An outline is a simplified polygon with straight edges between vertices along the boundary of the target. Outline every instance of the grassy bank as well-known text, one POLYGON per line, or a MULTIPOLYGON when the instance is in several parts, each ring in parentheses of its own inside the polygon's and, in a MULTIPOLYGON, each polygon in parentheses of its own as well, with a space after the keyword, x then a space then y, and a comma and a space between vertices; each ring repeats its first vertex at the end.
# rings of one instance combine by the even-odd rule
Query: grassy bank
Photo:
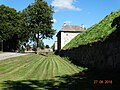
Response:
POLYGON ((116 29, 111 27, 111 25, 113 22, 113 20, 119 16, 120 16, 120 9, 116 11, 111 13, 108 15, 102 20, 98 23, 87 29, 85 32, 81 33, 73 39, 66 45, 62 48, 65 49, 63 50, 73 48, 74 47, 78 47, 80 45, 84 45, 99 41, 102 41, 106 39, 110 34, 116 30, 116 29))

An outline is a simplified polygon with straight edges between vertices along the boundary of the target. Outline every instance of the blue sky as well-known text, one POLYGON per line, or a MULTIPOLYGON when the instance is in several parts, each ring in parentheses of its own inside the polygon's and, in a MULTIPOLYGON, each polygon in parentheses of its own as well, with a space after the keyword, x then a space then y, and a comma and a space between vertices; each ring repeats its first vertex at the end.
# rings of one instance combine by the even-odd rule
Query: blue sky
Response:
MULTIPOLYGON (((53 24, 53 28, 57 30, 57 33, 62 27, 64 22, 70 22, 72 26, 73 25, 79 25, 83 24, 88 28, 98 22, 105 17, 105 16, 118 9, 120 9, 120 0, 47 0, 45 1, 49 3, 47 4, 54 6, 55 14, 54 12, 53 16, 55 23, 53 24)), ((18 11, 20 11, 27 7, 27 6, 33 2, 35 1, 33 0, 0 0, 0 4, 3 4, 16 9, 18 11)), ((52 38, 54 39, 50 39, 44 40, 44 43, 49 45, 52 46, 54 42, 55 40, 56 42, 56 35, 52 38)))

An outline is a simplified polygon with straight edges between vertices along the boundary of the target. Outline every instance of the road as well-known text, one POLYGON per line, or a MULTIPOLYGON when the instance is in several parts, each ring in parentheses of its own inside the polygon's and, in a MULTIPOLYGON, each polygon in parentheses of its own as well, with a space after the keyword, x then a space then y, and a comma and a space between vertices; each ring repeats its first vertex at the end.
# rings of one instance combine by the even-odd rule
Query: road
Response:
POLYGON ((0 60, 2 60, 10 58, 20 56, 27 55, 29 54, 24 53, 26 54, 18 53, 13 53, 9 52, 11 53, 4 53, 0 54, 0 60))

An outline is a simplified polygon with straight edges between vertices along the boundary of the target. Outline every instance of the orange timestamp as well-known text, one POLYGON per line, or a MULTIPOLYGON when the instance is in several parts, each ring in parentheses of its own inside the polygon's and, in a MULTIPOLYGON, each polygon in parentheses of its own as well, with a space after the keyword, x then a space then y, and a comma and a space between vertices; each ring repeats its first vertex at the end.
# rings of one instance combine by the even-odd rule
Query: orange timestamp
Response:
POLYGON ((111 80, 94 80, 93 83, 96 84, 112 84, 114 82, 111 80))

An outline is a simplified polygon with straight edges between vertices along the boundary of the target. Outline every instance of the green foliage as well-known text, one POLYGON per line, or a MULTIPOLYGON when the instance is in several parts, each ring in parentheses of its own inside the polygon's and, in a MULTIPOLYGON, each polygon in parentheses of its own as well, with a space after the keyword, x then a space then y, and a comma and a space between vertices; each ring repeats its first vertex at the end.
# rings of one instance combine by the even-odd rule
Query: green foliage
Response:
POLYGON ((50 48, 49 45, 46 45, 45 48, 50 48))
POLYGON ((11 8, 8 7, 4 5, 0 5, 0 40, 3 40, 4 44, 5 42, 4 47, 10 47, 8 48, 4 48, 5 51, 10 51, 14 50, 14 51, 18 48, 20 48, 17 46, 21 46, 19 44, 19 42, 24 41, 24 42, 26 41, 27 43, 28 39, 28 33, 26 29, 25 30, 24 25, 23 20, 24 22, 23 14, 20 13, 22 12, 17 12, 15 9, 11 8))
POLYGON ((120 16, 120 10, 115 11, 117 12, 113 12, 109 15, 108 15, 102 20, 98 23, 89 28, 85 31, 81 33, 73 39, 64 47, 62 48, 65 49, 69 49, 74 47, 78 47, 79 45, 83 45, 88 44, 99 41, 102 41, 106 39, 110 34, 116 30, 115 26, 113 29, 111 26, 111 25, 113 22, 113 21, 115 18, 120 16))
POLYGON ((49 5, 43 0, 35 0, 35 2, 27 7, 28 8, 24 9, 22 13, 21 12, 17 12, 15 9, 11 8, 8 7, 4 5, 0 5, 0 42, 2 39, 6 43, 4 47, 9 47, 8 50, 16 50, 17 48, 21 48, 22 45, 18 45, 21 44, 18 42, 22 42, 26 43, 30 40, 32 40, 37 43, 37 47, 45 48, 43 43, 39 43, 40 40, 47 38, 52 38, 55 33, 55 30, 51 28, 53 23, 52 20, 53 19, 52 17, 53 11, 51 6, 47 6, 49 5), (12 44, 14 45, 9 45, 12 44))
POLYGON ((20 13, 15 10, 15 9, 7 7, 8 6, 0 5, 0 39, 5 40, 7 40, 11 38, 15 35, 19 35, 17 34, 21 33, 22 29, 21 31, 20 21, 21 23, 21 17, 20 13))
POLYGON ((41 40, 39 40, 38 45, 37 47, 37 43, 35 41, 33 45, 33 50, 36 51, 37 51, 38 46, 39 48, 44 49, 45 47, 44 42, 41 40))
POLYGON ((41 40, 47 38, 52 38, 55 33, 55 30, 53 29, 52 28, 53 21, 52 23, 53 16, 52 18, 53 11, 51 6, 47 6, 49 5, 43 0, 34 0, 36 1, 23 10, 23 13, 22 11, 24 18, 24 23, 25 27, 29 30, 30 38, 37 43, 37 47, 38 47, 39 39, 41 40))
POLYGON ((44 42, 41 40, 39 40, 37 48, 38 47, 40 47, 42 49, 46 48, 45 47, 44 42))
POLYGON ((22 45, 20 48, 19 46, 18 52, 20 53, 24 53, 25 51, 25 49, 22 45))
POLYGON ((120 29, 120 16, 114 19, 112 25, 111 23, 111 27, 117 27, 115 28, 120 29))

